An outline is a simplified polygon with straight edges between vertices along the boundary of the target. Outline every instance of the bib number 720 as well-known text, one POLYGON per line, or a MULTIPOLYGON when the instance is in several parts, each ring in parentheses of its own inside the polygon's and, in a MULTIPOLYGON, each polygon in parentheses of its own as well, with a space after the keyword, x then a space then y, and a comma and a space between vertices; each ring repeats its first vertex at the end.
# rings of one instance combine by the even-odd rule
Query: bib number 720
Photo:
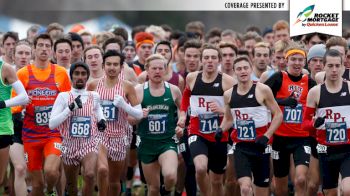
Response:
POLYGON ((326 123, 326 141, 329 143, 336 143, 347 142, 348 139, 347 134, 347 127, 345 122, 341 123, 336 123, 328 122, 330 123, 326 123))

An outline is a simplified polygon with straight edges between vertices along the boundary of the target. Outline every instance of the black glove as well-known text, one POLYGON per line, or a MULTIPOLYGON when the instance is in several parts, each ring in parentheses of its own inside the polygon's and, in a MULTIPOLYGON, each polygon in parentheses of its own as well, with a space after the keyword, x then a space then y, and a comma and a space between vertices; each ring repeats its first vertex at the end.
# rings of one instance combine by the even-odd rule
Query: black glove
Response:
POLYGON ((82 96, 80 95, 76 97, 72 103, 68 106, 71 111, 76 110, 74 109, 82 108, 82 103, 80 97, 82 96))
POLYGON ((215 139, 217 143, 220 143, 223 135, 222 130, 222 128, 218 128, 215 133, 215 139))
POLYGON ((298 101, 294 98, 294 93, 292 93, 288 98, 282 99, 278 99, 276 100, 279 105, 284 106, 288 106, 292 108, 294 108, 298 105, 298 101))
POLYGON ((267 136, 263 135, 263 136, 256 138, 255 143, 256 144, 259 151, 260 152, 264 153, 266 148, 269 141, 269 138, 267 136))
POLYGON ((314 128, 317 128, 324 124, 326 116, 322 117, 318 117, 315 121, 314 124, 314 128))
POLYGON ((103 119, 101 119, 97 124, 98 129, 100 132, 104 132, 106 128, 106 121, 103 119))
POLYGON ((5 101, 1 100, 3 101, 0 101, 0 109, 6 108, 6 106, 5 101))

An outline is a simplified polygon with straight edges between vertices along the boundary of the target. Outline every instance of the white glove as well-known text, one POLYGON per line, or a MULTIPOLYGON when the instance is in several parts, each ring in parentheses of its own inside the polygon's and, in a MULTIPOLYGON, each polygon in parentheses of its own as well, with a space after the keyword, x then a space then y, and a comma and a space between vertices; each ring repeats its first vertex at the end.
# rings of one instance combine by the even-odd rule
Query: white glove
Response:
POLYGON ((125 101, 123 97, 119 95, 116 94, 114 98, 113 104, 114 106, 120 108, 118 107, 123 108, 124 108, 125 104, 125 101))

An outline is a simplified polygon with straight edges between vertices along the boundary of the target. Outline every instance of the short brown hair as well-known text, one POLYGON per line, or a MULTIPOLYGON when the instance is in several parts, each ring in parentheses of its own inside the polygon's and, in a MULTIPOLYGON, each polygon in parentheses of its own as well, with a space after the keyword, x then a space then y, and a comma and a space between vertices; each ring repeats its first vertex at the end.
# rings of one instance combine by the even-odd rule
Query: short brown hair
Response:
POLYGON ((232 43, 226 42, 220 42, 219 47, 221 49, 229 47, 230 48, 233 50, 234 50, 234 51, 237 56, 238 50, 237 46, 232 43))
POLYGON ((334 36, 330 38, 326 43, 326 49, 328 49, 333 46, 340 46, 344 47, 345 51, 345 54, 348 50, 348 47, 347 42, 344 38, 336 36, 334 36))
POLYGON ((215 50, 218 52, 218 57, 220 61, 222 60, 222 56, 221 51, 219 48, 214 46, 215 45, 210 44, 206 43, 208 44, 204 44, 204 46, 202 48, 201 52, 200 59, 202 59, 204 50, 210 49, 215 50))

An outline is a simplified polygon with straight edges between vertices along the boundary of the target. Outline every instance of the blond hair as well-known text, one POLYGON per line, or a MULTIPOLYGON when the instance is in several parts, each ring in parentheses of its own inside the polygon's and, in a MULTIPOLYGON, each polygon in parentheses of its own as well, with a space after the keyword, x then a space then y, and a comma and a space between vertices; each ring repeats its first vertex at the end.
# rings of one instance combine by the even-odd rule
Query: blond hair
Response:
POLYGON ((151 62, 155 60, 160 60, 164 61, 164 67, 167 68, 167 60, 160 54, 153 54, 151 55, 146 59, 145 64, 145 69, 147 70, 149 67, 151 62))

